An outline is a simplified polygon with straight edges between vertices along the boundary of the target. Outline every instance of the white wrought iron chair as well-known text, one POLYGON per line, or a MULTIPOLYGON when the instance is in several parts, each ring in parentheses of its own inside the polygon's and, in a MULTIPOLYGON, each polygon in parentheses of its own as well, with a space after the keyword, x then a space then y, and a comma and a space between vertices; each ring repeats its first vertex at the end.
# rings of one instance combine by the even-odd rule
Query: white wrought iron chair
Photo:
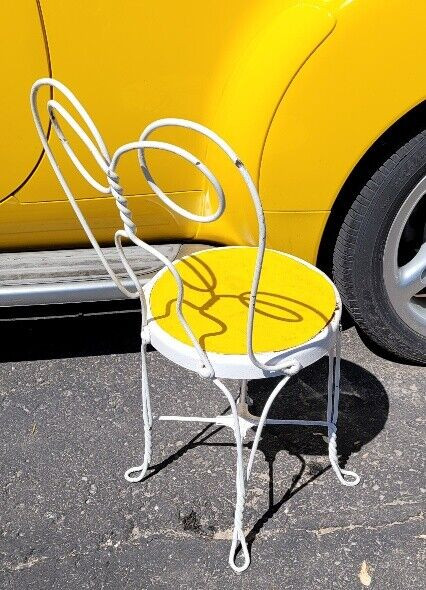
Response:
POLYGON ((182 119, 161 119, 148 125, 137 141, 123 145, 111 156, 91 118, 73 94, 62 84, 54 79, 44 78, 36 81, 31 90, 31 106, 36 127, 48 158, 81 224, 110 277, 125 296, 140 299, 142 319, 141 340, 142 387, 142 408, 144 431, 143 463, 125 472, 126 481, 137 482, 144 478, 151 461, 151 432, 153 421, 150 401, 145 347, 150 343, 168 359, 212 381, 226 397, 231 409, 231 414, 211 417, 185 416, 159 416, 160 420, 206 422, 230 427, 234 433, 237 453, 236 470, 236 500, 233 536, 228 562, 236 572, 243 572, 251 562, 243 530, 243 514, 247 483, 264 424, 321 426, 327 430, 330 463, 340 482, 348 487, 359 483, 359 475, 339 467, 336 445, 336 436, 339 398, 341 301, 336 288, 327 276, 309 263, 290 255, 265 248, 266 230, 261 202, 252 178, 242 162, 225 141, 204 126, 182 119), (183 127, 202 134, 219 146, 235 166, 246 185, 257 215, 259 238, 258 247, 242 246, 215 248, 202 251, 173 263, 139 237, 116 171, 120 159, 129 152, 136 150, 144 177, 158 198, 175 212, 189 219, 204 223, 216 221, 225 210, 225 195, 217 178, 198 158, 178 146, 148 139, 154 130, 170 126, 183 127), (52 127, 75 166, 92 187, 115 198, 124 227, 115 232, 115 244, 123 264, 134 285, 134 291, 127 289, 106 260, 63 175, 51 150, 39 116, 37 93, 42 86, 48 86, 62 93, 74 107, 91 133, 92 138, 54 97, 47 101, 47 109, 52 127), (198 215, 183 209, 166 196, 150 174, 145 157, 147 149, 162 150, 179 156, 199 169, 212 185, 217 195, 218 209, 210 215, 198 215), (325 420, 288 420, 268 419, 268 413, 274 400, 292 376, 325 355, 329 356, 328 399, 325 420), (121 238, 126 238, 158 258, 165 267, 143 288, 126 259, 121 238), (105 186, 96 181, 79 160, 65 136, 57 115, 63 118, 86 145, 106 177, 105 186), (248 380, 278 376, 283 376, 271 393, 259 418, 250 414, 246 396, 248 380), (243 439, 251 427, 257 427, 246 470, 243 461, 243 439), (240 395, 236 401, 221 379, 237 379, 241 381, 240 395), (241 565, 236 564, 237 543, 241 544, 243 559, 241 565))

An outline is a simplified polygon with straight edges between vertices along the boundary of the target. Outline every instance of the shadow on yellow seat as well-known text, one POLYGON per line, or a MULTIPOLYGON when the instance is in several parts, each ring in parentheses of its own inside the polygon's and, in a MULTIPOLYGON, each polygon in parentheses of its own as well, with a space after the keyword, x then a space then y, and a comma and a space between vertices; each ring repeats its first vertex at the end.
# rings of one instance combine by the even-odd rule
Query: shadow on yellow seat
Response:
MULTIPOLYGON (((241 355, 247 352, 247 338, 246 334, 247 312, 257 250, 253 247, 227 247, 205 250, 184 258, 174 264, 184 283, 183 312, 202 348, 207 352, 241 355)), ((333 287, 323 275, 290 256, 283 253, 267 249, 265 253, 255 310, 253 346, 256 353, 284 351, 307 342, 324 329, 334 314, 337 303, 333 287)), ((178 319, 176 312, 177 289, 173 275, 167 269, 156 278, 150 292, 149 303, 153 317, 149 322, 155 322, 173 338, 190 346, 191 342, 178 319)))

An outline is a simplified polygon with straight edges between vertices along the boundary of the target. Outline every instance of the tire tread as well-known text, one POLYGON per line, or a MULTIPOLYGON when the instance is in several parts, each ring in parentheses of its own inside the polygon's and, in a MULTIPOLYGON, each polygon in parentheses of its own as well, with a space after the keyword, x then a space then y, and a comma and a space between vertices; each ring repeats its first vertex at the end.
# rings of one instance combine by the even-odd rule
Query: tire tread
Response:
POLYGON ((356 274, 354 270, 355 260, 354 255, 359 238, 360 230, 379 189, 388 181, 395 170, 405 158, 409 157, 426 139, 426 131, 425 129, 394 153, 370 178, 355 199, 344 220, 340 229, 334 250, 333 261, 333 270, 334 280, 344 303, 353 319, 362 331, 375 342, 397 356, 424 363, 426 359, 426 353, 408 342, 382 321, 374 305, 369 305, 368 317, 366 317, 364 302, 359 300, 355 283, 356 274))

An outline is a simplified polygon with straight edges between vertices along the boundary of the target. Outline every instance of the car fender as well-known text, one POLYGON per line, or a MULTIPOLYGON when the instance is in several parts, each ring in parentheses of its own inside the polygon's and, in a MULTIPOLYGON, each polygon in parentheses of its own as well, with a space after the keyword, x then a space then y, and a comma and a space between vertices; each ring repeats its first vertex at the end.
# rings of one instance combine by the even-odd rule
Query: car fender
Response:
MULTIPOLYGON (((320 3, 293 4, 277 13, 268 14, 264 4, 262 17, 257 14, 255 34, 249 27, 246 35, 242 35, 228 53, 227 61, 220 70, 219 76, 228 78, 221 97, 211 105, 211 127, 233 147, 250 171, 255 181, 259 183, 260 165, 266 139, 277 109, 282 102, 288 88, 300 70, 309 58, 333 30, 336 21, 332 13, 320 3)), ((208 149, 207 160, 214 170, 220 168, 227 198, 227 214, 216 223, 200 226, 197 237, 230 243, 254 242, 257 234, 255 215, 242 191, 242 183, 232 169, 225 169, 215 149, 208 149)), ((269 208, 269 195, 264 191, 261 196, 265 210, 269 208)), ((215 203, 213 198, 211 203, 207 208, 215 209, 215 203)))
MULTIPOLYGON (((344 183, 358 162, 372 144, 395 122, 408 111, 425 99, 426 71, 419 63, 419 56, 423 53, 422 38, 426 17, 426 5, 420 1, 410 8, 401 0, 390 0, 386 2, 364 2, 356 1, 341 3, 336 13, 337 22, 333 32, 310 57, 301 68, 282 98, 269 128, 261 158, 259 185, 266 209, 273 212, 276 225, 278 219, 293 212, 297 217, 303 212, 315 215, 328 214, 344 183)), ((272 235, 272 246, 281 248, 286 242, 285 233, 272 235)), ((323 225, 319 224, 311 240, 319 247, 323 225)), ((305 239, 301 228, 299 242, 305 239)), ((295 245, 295 252, 303 247, 295 245)))

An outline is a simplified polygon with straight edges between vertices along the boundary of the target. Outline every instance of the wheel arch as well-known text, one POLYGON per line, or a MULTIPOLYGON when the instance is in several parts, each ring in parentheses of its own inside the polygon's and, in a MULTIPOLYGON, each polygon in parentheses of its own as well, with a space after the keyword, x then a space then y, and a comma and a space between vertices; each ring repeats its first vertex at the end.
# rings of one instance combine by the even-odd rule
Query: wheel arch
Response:
POLYGON ((367 150, 355 165, 342 186, 333 204, 321 239, 317 257, 317 266, 331 276, 332 272, 332 263, 333 253, 339 232, 344 219, 360 191, 379 167, 386 160, 410 139, 426 128, 426 100, 423 100, 404 114, 382 133, 367 150))

